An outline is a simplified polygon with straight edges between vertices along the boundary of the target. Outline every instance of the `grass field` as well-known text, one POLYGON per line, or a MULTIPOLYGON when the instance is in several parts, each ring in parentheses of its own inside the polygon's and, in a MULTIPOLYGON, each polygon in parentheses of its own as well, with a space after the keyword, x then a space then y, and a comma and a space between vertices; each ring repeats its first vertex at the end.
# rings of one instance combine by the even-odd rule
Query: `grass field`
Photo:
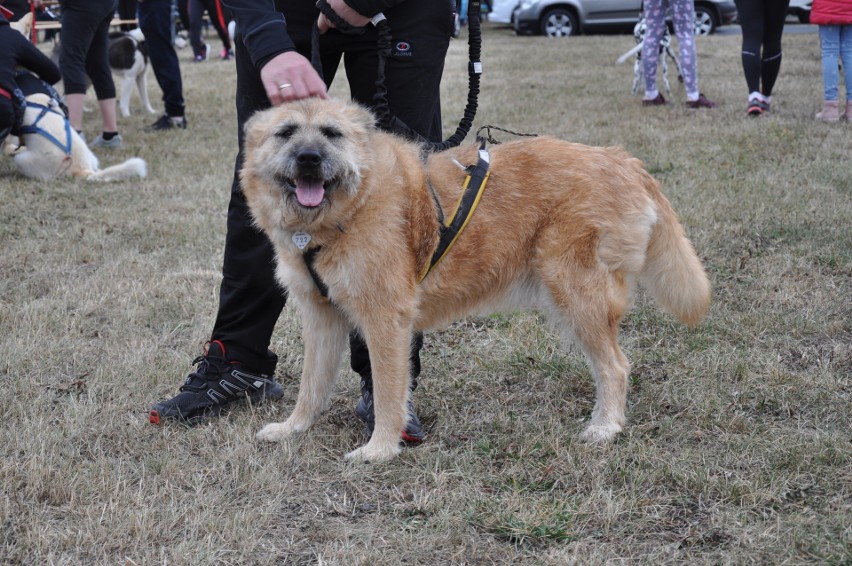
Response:
MULTIPOLYGON (((154 401, 173 395, 210 332, 215 313, 236 135, 233 63, 213 60, 197 65, 181 50, 190 129, 160 134, 141 132, 157 116, 143 115, 135 99, 132 117, 119 120, 126 148, 99 154, 105 166, 136 154, 149 161, 147 180, 106 185, 63 179, 42 183, 17 177, 11 159, 0 159, 0 412, 0 563, 7 564, 838 564, 852 563, 852 125, 814 122, 823 95, 816 34, 787 35, 772 115, 746 119, 746 94, 736 34, 698 39, 701 90, 721 105, 716 110, 688 111, 676 82, 673 106, 646 109, 629 93, 633 68, 614 61, 633 44, 632 36, 583 36, 564 41, 515 37, 506 29, 486 28, 483 47, 485 72, 476 127, 487 124, 595 145, 620 145, 641 159, 664 186, 711 277, 715 293, 710 315, 695 331, 686 329, 640 294, 623 325, 622 345, 633 365, 626 431, 614 444, 602 447, 577 442, 595 395, 583 357, 560 349, 559 340, 532 313, 475 319, 427 334, 416 404, 430 438, 385 465, 352 465, 341 456, 365 440, 353 412, 359 387, 347 367, 329 411, 314 429, 290 444, 258 444, 253 435, 264 423, 281 419, 293 407, 301 365, 300 329, 288 307, 272 340, 286 396, 278 403, 235 409, 229 416, 193 429, 147 424, 146 411, 154 401)), ((445 76, 443 101, 448 133, 461 115, 466 86, 464 40, 454 41, 445 76)), ((96 111, 85 115, 88 138, 94 138, 99 121, 96 111)), ((152 100, 161 94, 151 75, 152 100)), ((346 96, 342 82, 331 91, 346 96)))

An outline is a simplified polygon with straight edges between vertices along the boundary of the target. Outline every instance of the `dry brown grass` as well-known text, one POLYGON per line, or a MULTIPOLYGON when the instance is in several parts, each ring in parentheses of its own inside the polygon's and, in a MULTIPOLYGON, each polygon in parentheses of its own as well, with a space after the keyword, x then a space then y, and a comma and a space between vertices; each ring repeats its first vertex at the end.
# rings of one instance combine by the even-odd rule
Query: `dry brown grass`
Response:
MULTIPOLYGON (((139 131, 152 118, 138 113, 119 123, 128 148, 101 156, 106 163, 137 154, 149 160, 150 177, 142 182, 96 185, 69 180, 41 183, 16 177, 9 159, 0 160, 0 344, 2 348, 0 456, 0 564, 358 564, 849 563, 852 558, 852 460, 850 404, 852 369, 852 125, 815 123, 822 93, 816 35, 787 35, 774 115, 755 121, 744 117, 745 87, 739 64, 739 36, 715 36, 698 40, 702 90, 722 107, 693 113, 680 105, 644 110, 630 93, 631 69, 613 62, 633 44, 630 36, 591 36, 562 41, 514 37, 505 29, 488 29, 484 42, 485 75, 477 126, 486 123, 598 145, 621 145, 642 159, 663 183, 714 280, 715 298, 709 319, 694 332, 681 327, 640 296, 624 325, 623 344, 633 366, 628 429, 611 447, 588 447, 575 441, 591 408, 593 387, 582 358, 561 352, 557 339, 532 314, 473 320, 427 335, 422 382, 415 399, 430 439, 387 466, 344 464, 341 455, 364 439, 353 412, 358 387, 353 375, 344 376, 326 418, 291 445, 257 445, 252 436, 260 426, 287 413, 295 401, 301 356, 298 324, 288 308, 273 339, 286 395, 278 404, 237 409, 227 417, 195 429, 150 426, 145 417, 150 403, 173 394, 208 335, 215 312, 228 195, 235 151, 234 76, 231 62, 190 63, 182 51, 190 129, 160 136, 139 131)), ((455 41, 444 84, 448 129, 462 112, 465 44, 455 41)), ((86 117, 90 139, 98 119, 86 117)))

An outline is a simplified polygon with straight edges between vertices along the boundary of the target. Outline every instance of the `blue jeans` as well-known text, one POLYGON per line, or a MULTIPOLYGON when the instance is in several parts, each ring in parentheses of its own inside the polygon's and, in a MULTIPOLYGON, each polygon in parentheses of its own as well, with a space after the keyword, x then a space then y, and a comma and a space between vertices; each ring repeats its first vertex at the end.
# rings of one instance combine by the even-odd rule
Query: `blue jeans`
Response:
POLYGON ((819 25, 819 33, 822 57, 822 66, 824 86, 824 100, 833 101, 838 100, 838 90, 839 80, 838 61, 842 61, 847 101, 852 101, 852 25, 819 25))

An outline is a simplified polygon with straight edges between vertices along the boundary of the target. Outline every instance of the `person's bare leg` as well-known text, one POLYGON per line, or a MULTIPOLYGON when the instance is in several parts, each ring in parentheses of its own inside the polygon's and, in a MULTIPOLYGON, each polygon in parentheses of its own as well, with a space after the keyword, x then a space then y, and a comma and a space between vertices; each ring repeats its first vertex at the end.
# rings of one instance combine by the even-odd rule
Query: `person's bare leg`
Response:
POLYGON ((102 130, 104 132, 117 132, 116 105, 116 98, 111 98, 109 99, 99 100, 99 105, 101 113, 103 125, 102 130))
POLYGON ((83 109, 86 95, 84 94, 65 94, 65 103, 68 109, 68 118, 71 125, 77 132, 82 131, 83 123, 83 109))

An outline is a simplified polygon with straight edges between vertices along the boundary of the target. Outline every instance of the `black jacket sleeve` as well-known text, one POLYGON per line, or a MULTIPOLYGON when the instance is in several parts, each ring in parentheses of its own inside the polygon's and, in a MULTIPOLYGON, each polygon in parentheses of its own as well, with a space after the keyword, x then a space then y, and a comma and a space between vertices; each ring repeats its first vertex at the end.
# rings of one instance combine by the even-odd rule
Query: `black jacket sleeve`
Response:
POLYGON ((268 60, 281 53, 295 50, 294 43, 288 34, 285 20, 282 14, 276 10, 273 0, 222 0, 222 4, 232 12, 236 21, 236 25, 242 36, 244 44, 255 66, 259 70, 268 60))
POLYGON ((20 35, 19 57, 18 64, 26 68, 36 74, 41 79, 52 85, 60 81, 61 77, 60 71, 56 64, 47 56, 25 38, 20 35))

